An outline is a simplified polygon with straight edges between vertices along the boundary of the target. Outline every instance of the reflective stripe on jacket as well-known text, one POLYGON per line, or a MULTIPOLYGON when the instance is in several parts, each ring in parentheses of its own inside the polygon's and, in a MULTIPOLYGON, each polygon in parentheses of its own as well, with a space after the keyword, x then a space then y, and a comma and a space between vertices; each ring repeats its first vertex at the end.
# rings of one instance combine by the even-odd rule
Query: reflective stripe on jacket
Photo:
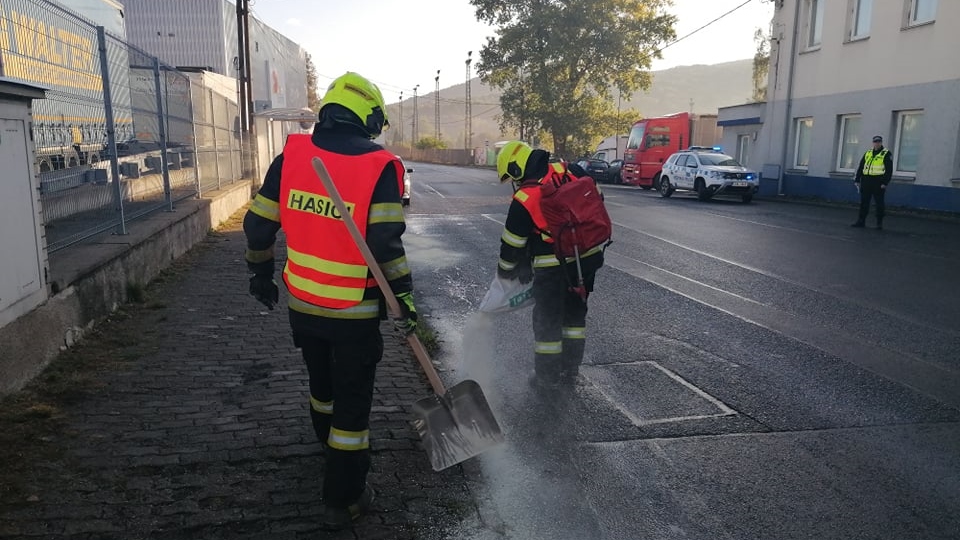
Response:
POLYGON ((869 150, 865 153, 864 160, 864 165, 862 173, 865 176, 883 176, 886 172, 884 160, 889 150, 884 149, 875 154, 873 150, 869 150))
POLYGON ((367 266, 334 204, 312 168, 312 157, 320 157, 326 166, 361 233, 365 239, 371 198, 381 172, 392 161, 397 168, 402 190, 402 172, 398 160, 389 152, 379 151, 356 156, 349 156, 325 151, 312 144, 310 135, 290 135, 285 146, 279 202, 281 221, 286 232, 288 257, 282 276, 292 296, 301 302, 329 309, 351 308, 361 303, 366 288, 374 285, 367 266))

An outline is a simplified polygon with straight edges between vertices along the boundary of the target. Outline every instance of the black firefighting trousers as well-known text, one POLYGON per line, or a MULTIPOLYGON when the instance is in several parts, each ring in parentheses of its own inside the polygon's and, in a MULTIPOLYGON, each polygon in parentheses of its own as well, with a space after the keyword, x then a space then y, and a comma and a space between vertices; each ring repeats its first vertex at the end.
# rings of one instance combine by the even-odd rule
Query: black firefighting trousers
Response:
POLYGON ((364 488, 370 465, 369 442, 369 417, 372 404, 376 367, 383 354, 383 339, 378 326, 358 325, 363 331, 330 336, 326 339, 302 333, 294 334, 295 345, 300 347, 309 375, 310 399, 310 415, 318 439, 326 445, 326 462, 323 495, 325 504, 336 507, 345 507, 356 502, 364 488))
POLYGON ((860 196, 861 196, 858 220, 860 222, 864 222, 869 213, 871 198, 875 201, 876 211, 876 219, 881 223, 885 214, 885 194, 886 190, 882 188, 881 176, 863 176, 861 181, 860 196))
MULTIPOLYGON (((532 292, 535 302, 533 309, 533 325, 535 344, 534 364, 536 376, 550 382, 556 382, 574 377, 578 374, 585 350, 587 302, 570 288, 578 283, 576 264, 572 263, 559 266, 535 269, 532 292)), ((592 292, 597 269, 602 265, 603 257, 602 252, 582 260, 584 284, 587 291, 592 292)))

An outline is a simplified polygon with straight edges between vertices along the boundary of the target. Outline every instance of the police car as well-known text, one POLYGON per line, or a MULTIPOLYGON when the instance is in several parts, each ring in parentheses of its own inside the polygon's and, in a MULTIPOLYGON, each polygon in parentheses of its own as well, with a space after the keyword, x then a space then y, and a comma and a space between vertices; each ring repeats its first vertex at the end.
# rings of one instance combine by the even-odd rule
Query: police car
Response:
POLYGON ((654 182, 662 197, 669 197, 677 190, 693 191, 697 193, 699 199, 704 201, 719 195, 739 196, 744 203, 749 203, 759 188, 759 176, 757 172, 744 167, 732 157, 722 153, 718 147, 693 147, 670 155, 654 182))

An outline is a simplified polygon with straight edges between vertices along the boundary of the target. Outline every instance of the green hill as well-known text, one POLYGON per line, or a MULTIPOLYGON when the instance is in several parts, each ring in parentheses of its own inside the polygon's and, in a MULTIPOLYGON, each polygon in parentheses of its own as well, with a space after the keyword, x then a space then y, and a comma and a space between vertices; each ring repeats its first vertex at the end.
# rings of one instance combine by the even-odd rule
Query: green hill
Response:
MULTIPOLYGON (((635 108, 648 117, 684 111, 716 114, 718 108, 748 102, 752 92, 752 59, 746 59, 722 64, 681 66, 653 72, 653 83, 649 91, 636 93, 631 99, 621 101, 621 109, 635 108)), ((494 142, 514 137, 514 133, 501 133, 499 126, 499 92, 481 83, 478 77, 471 80, 473 146, 482 146, 485 141, 494 142)), ((440 133, 450 148, 464 148, 465 103, 465 83, 440 89, 440 133)), ((435 132, 435 91, 419 96, 419 137, 433 136, 435 132)), ((403 101, 403 139, 409 144, 411 139, 414 102, 412 97, 403 101)), ((388 104, 388 114, 394 123, 387 135, 389 141, 399 140, 401 130, 399 124, 401 116, 399 103, 388 104)))

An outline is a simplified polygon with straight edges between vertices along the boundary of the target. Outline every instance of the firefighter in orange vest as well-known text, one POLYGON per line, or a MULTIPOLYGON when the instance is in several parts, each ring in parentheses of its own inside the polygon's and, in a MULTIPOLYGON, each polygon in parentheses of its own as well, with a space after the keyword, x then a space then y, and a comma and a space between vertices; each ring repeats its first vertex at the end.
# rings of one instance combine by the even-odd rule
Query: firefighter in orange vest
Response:
POLYGON ((274 160, 243 222, 248 245, 246 260, 251 272, 249 293, 272 310, 278 299, 278 288, 273 278, 276 235, 282 226, 286 236, 286 263, 282 275, 289 293, 288 308, 295 346, 301 349, 309 376, 309 409, 315 433, 324 446, 326 463, 322 494, 325 506, 322 519, 325 529, 344 529, 368 510, 375 492, 365 482, 370 465, 369 416, 372 404, 376 367, 384 352, 380 324, 386 313, 382 295, 340 216, 311 165, 313 156, 322 158, 405 313, 398 325, 406 333, 415 331, 416 311, 413 303, 411 275, 401 238, 406 226, 400 198, 403 188, 403 166, 397 158, 372 141, 388 124, 384 100, 378 87, 357 73, 349 72, 333 81, 322 99, 318 122, 311 135, 290 135, 281 155, 274 160))
MULTIPOLYGON (((536 389, 547 389, 560 386, 572 386, 576 381, 585 350, 587 302, 571 289, 578 279, 575 261, 561 261, 556 257, 545 219, 540 209, 540 185, 555 174, 562 174, 565 167, 576 177, 587 176, 584 170, 574 164, 549 163, 550 154, 519 141, 511 141, 502 148, 497 159, 497 172, 501 182, 512 181, 515 191, 506 219, 501 241, 498 276, 527 283, 533 278, 533 327, 535 342, 534 375, 530 382, 536 389)), ((580 254, 585 291, 592 293, 596 272, 603 264, 603 248, 599 246, 580 254)))

